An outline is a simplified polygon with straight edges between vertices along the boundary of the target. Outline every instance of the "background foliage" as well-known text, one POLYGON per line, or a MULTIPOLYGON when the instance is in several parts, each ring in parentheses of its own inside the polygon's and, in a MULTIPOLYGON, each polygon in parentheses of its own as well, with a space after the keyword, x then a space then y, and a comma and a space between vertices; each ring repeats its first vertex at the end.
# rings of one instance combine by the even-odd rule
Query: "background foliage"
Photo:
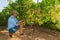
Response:
POLYGON ((60 19, 59 21, 60 17, 60 1, 58 0, 44 0, 40 3, 34 3, 33 0, 17 0, 16 2, 12 2, 12 0, 9 0, 9 4, 7 8, 6 6, 2 11, 1 13, 0 11, 0 25, 7 25, 7 23, 8 19, 11 14, 13 10, 17 10, 19 12, 19 16, 17 18, 18 20, 23 19, 25 20, 26 24, 30 25, 39 24, 41 26, 49 28, 56 30, 58 30, 56 29, 60 30, 60 19))

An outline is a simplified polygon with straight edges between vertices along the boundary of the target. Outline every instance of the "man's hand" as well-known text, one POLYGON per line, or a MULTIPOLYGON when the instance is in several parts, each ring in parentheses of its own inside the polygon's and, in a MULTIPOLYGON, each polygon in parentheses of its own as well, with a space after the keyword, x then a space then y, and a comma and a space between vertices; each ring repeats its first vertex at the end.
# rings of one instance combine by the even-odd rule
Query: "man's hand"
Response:
POLYGON ((20 22, 19 20, 19 25, 24 25, 25 23, 25 21, 21 20, 20 22))

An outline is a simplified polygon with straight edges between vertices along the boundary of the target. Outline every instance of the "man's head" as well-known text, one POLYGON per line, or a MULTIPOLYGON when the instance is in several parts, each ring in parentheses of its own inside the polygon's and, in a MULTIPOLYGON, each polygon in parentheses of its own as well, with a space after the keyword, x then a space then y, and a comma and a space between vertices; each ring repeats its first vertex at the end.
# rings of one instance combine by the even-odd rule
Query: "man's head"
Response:
POLYGON ((16 17, 18 16, 18 12, 15 10, 13 10, 12 14, 15 18, 16 17))

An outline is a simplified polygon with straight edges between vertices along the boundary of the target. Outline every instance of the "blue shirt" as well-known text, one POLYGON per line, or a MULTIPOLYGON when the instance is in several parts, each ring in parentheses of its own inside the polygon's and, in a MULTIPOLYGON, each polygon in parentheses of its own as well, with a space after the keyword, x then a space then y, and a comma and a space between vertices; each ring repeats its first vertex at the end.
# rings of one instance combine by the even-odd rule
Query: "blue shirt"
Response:
MULTIPOLYGON (((8 20, 8 30, 16 26, 18 26, 18 21, 14 16, 10 16, 8 20)), ((12 29, 15 30, 16 32, 16 29, 12 29)))

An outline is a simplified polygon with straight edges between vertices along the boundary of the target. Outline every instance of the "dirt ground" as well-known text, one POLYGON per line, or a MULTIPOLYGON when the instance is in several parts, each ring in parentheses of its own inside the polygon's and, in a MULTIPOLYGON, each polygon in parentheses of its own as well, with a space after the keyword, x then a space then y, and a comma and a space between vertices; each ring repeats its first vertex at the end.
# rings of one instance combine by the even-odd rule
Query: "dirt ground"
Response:
POLYGON ((16 38, 11 38, 8 36, 8 32, 0 32, 0 40, 60 40, 60 37, 56 35, 59 35, 59 33, 58 34, 56 34, 49 31, 49 32, 46 32, 47 30, 46 31, 44 30, 43 29, 41 30, 41 29, 40 30, 35 30, 33 33, 32 29, 27 28, 24 30, 24 35, 16 38), (43 31, 42 30, 43 30, 43 31))

